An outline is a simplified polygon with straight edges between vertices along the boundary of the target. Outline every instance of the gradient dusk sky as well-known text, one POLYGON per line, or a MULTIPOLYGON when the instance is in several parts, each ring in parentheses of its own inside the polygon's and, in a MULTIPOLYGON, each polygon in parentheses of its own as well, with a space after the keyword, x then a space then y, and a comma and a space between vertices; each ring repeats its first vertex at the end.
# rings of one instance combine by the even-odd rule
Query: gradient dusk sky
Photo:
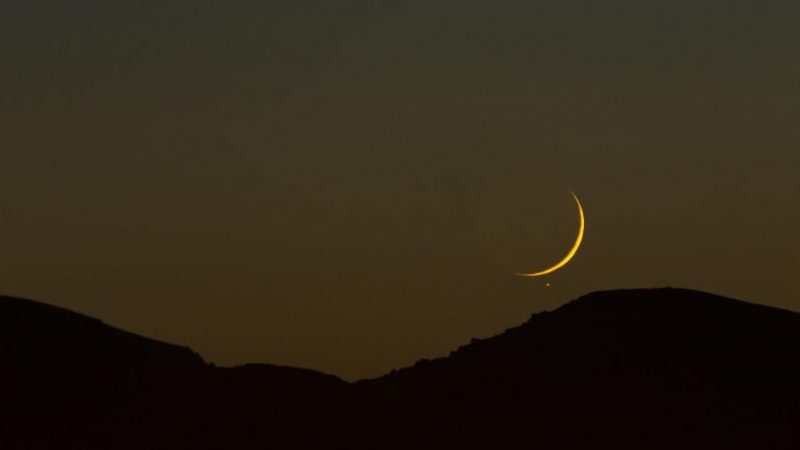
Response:
POLYGON ((800 311, 800 126, 800 1, 577 1, 410 1, 6 0, 0 3, 0 159, 1 257, 0 292, 64 306, 142 335, 189 346, 219 365, 265 362, 314 368, 350 379, 375 376, 425 357, 441 356, 472 338, 492 335, 592 290, 666 286, 694 288, 800 311), (541 270, 561 258, 574 240, 578 219, 569 190, 575 190, 586 210, 586 241, 573 262, 546 279, 519 278, 513 272, 541 270))

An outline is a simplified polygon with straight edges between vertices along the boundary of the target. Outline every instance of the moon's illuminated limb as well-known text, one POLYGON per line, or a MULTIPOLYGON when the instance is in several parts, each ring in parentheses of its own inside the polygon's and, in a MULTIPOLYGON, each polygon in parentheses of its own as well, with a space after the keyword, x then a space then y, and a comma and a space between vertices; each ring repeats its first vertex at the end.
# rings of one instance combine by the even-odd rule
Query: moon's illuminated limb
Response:
POLYGON ((570 262, 577 252, 583 241, 585 226, 585 219, 583 209, 580 201, 574 192, 570 191, 577 204, 580 221, 579 229, 577 238, 573 246, 565 258, 550 268, 534 273, 516 273, 516 275, 527 277, 536 277, 549 274, 561 268, 570 262))

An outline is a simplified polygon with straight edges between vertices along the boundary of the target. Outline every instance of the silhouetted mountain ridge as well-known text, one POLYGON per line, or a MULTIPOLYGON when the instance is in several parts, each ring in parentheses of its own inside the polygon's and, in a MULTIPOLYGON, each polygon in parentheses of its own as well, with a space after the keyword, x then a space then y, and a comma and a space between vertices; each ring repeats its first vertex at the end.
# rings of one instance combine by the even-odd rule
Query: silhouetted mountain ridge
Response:
POLYGON ((120 363, 133 362, 140 363, 139 358, 152 359, 153 364, 183 364, 188 366, 205 364, 202 358, 188 348, 161 342, 112 327, 99 320, 58 307, 23 299, 8 297, 0 297, 0 341, 2 356, 6 361, 13 356, 24 358, 35 355, 35 360, 44 363, 51 358, 83 358, 90 359, 97 363, 120 363), (8 339, 14 339, 16 345, 9 345, 8 339))
POLYGON ((105 449, 162 448, 435 449, 736 448, 800 448, 800 362, 795 354, 800 338, 800 314, 690 290, 665 288, 595 292, 552 311, 533 314, 527 322, 487 339, 475 339, 443 358, 425 360, 375 379, 349 383, 315 371, 262 364, 216 369, 186 348, 161 343, 115 329, 92 318, 28 301, 0 297, 0 356, 4 402, 0 433, 2 448, 60 448, 105 449))

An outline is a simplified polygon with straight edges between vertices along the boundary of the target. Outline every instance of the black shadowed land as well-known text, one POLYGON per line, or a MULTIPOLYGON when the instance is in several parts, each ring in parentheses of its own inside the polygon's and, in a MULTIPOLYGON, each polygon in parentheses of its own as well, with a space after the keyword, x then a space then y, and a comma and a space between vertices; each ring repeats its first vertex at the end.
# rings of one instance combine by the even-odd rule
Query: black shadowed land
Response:
POLYGON ((347 384, 336 377, 309 370, 255 364, 232 368, 215 368, 187 348, 162 343, 112 328, 95 319, 28 300, 0 297, 0 445, 2 449, 465 449, 798 449, 800 440, 800 314, 693 291, 667 288, 600 292, 585 296, 553 311, 533 315, 529 321, 492 338, 475 340, 441 359, 426 360, 376 379, 347 384))

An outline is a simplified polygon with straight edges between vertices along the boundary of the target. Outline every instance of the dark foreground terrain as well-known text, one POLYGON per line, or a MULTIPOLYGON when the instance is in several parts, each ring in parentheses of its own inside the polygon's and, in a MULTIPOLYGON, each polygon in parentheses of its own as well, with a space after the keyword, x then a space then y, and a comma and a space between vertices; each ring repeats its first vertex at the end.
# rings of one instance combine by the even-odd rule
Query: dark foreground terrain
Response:
POLYGON ((552 311, 533 315, 529 321, 490 339, 474 340, 443 358, 419 363, 376 379, 349 384, 331 376, 307 370, 264 365, 218 368, 207 364, 191 350, 130 334, 76 313, 27 300, 0 297, 0 449, 349 449, 800 449, 800 314, 687 290, 657 289, 602 292, 588 295, 552 311))

